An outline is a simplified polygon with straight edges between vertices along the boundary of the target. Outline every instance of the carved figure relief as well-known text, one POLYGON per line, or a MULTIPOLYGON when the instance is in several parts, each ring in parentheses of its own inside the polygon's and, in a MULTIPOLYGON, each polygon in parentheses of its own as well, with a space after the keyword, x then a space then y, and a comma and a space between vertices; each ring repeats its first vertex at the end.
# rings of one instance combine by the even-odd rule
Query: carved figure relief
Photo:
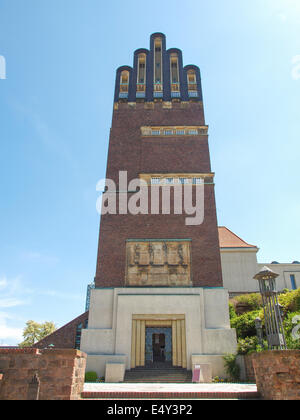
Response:
POLYGON ((191 285, 190 272, 191 274, 190 259, 190 242, 186 241, 144 241, 143 242, 133 241, 127 242, 126 247, 126 284, 133 286, 153 286, 157 285, 172 286, 191 285))

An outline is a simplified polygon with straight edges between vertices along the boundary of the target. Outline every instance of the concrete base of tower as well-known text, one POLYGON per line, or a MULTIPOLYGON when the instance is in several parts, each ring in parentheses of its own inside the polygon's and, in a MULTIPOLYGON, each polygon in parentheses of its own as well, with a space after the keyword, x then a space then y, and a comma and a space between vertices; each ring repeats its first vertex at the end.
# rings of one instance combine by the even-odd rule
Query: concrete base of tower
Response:
POLYGON ((191 370, 196 364, 211 363, 213 376, 225 377, 223 354, 236 352, 236 331, 230 328, 228 305, 228 291, 222 288, 207 288, 189 287, 165 288, 161 287, 147 288, 126 287, 128 288, 104 288, 92 290, 89 317, 88 329, 82 331, 81 350, 87 353, 87 370, 96 372, 100 377, 105 376, 106 364, 111 363, 124 364, 126 370, 137 367, 154 367, 158 362, 160 366, 168 365, 185 368, 191 370))

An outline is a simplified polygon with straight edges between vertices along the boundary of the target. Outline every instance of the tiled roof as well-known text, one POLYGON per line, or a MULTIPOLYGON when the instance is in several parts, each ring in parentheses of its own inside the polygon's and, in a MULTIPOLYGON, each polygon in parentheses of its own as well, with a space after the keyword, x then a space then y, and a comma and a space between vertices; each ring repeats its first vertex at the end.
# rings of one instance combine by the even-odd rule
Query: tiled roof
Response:
POLYGON ((246 243, 246 242, 231 231, 227 228, 223 226, 219 227, 218 228, 219 236, 220 248, 257 248, 257 246, 246 243))

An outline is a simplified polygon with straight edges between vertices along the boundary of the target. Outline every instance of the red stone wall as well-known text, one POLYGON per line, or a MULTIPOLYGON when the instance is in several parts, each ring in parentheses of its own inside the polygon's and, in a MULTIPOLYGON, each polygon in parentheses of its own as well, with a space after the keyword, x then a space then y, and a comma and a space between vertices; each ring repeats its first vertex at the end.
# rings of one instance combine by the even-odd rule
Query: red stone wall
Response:
POLYGON ((86 354, 77 350, 55 349, 57 350, 41 350, 30 348, 26 349, 0 349, 0 371, 3 375, 0 387, 0 400, 28 400, 29 385, 33 377, 37 372, 40 381, 39 400, 75 400, 79 399, 83 390, 86 362, 86 354))
POLYGON ((253 354, 249 354, 251 355, 245 355, 244 357, 245 369, 246 379, 248 382, 252 382, 255 383, 255 375, 252 357, 253 359, 253 354))
POLYGON ((284 351, 267 351, 260 353, 253 354, 253 363, 258 391, 263 399, 270 400, 300 400, 300 350, 288 350, 284 351))
MULTIPOLYGON (((153 109, 145 109, 144 103, 130 104, 118 104, 118 108, 114 112, 109 147, 106 178, 112 179, 118 184, 119 171, 128 171, 128 181, 139 177, 139 173, 209 173, 211 169, 207 135, 187 136, 176 138, 163 137, 151 138, 141 137, 141 126, 189 126, 204 125, 203 103, 199 102, 179 103, 174 102, 171 109, 165 109, 162 103, 155 103, 153 109)), ((223 287, 214 189, 214 185, 205 185, 205 206, 204 223, 197 226, 185 226, 186 215, 109 215, 102 215, 101 220, 96 276, 96 287, 125 287, 125 282, 126 239, 191 239, 192 261, 192 281, 194 286, 223 287)))

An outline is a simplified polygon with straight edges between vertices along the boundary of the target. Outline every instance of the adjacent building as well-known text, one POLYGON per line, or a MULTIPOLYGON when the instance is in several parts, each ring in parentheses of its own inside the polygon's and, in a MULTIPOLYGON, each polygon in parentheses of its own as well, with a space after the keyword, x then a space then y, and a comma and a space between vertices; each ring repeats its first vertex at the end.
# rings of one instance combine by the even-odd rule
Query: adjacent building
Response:
POLYGON ((276 261, 269 263, 258 263, 257 256, 259 249, 257 246, 249 244, 225 227, 219 227, 219 235, 221 259, 222 271, 224 287, 229 291, 230 295, 237 295, 246 293, 259 292, 258 282, 253 279, 254 275, 260 271, 266 265, 279 275, 276 280, 277 290, 281 292, 284 288, 292 290, 300 287, 300 263, 296 261, 289 263, 280 263, 276 261))

